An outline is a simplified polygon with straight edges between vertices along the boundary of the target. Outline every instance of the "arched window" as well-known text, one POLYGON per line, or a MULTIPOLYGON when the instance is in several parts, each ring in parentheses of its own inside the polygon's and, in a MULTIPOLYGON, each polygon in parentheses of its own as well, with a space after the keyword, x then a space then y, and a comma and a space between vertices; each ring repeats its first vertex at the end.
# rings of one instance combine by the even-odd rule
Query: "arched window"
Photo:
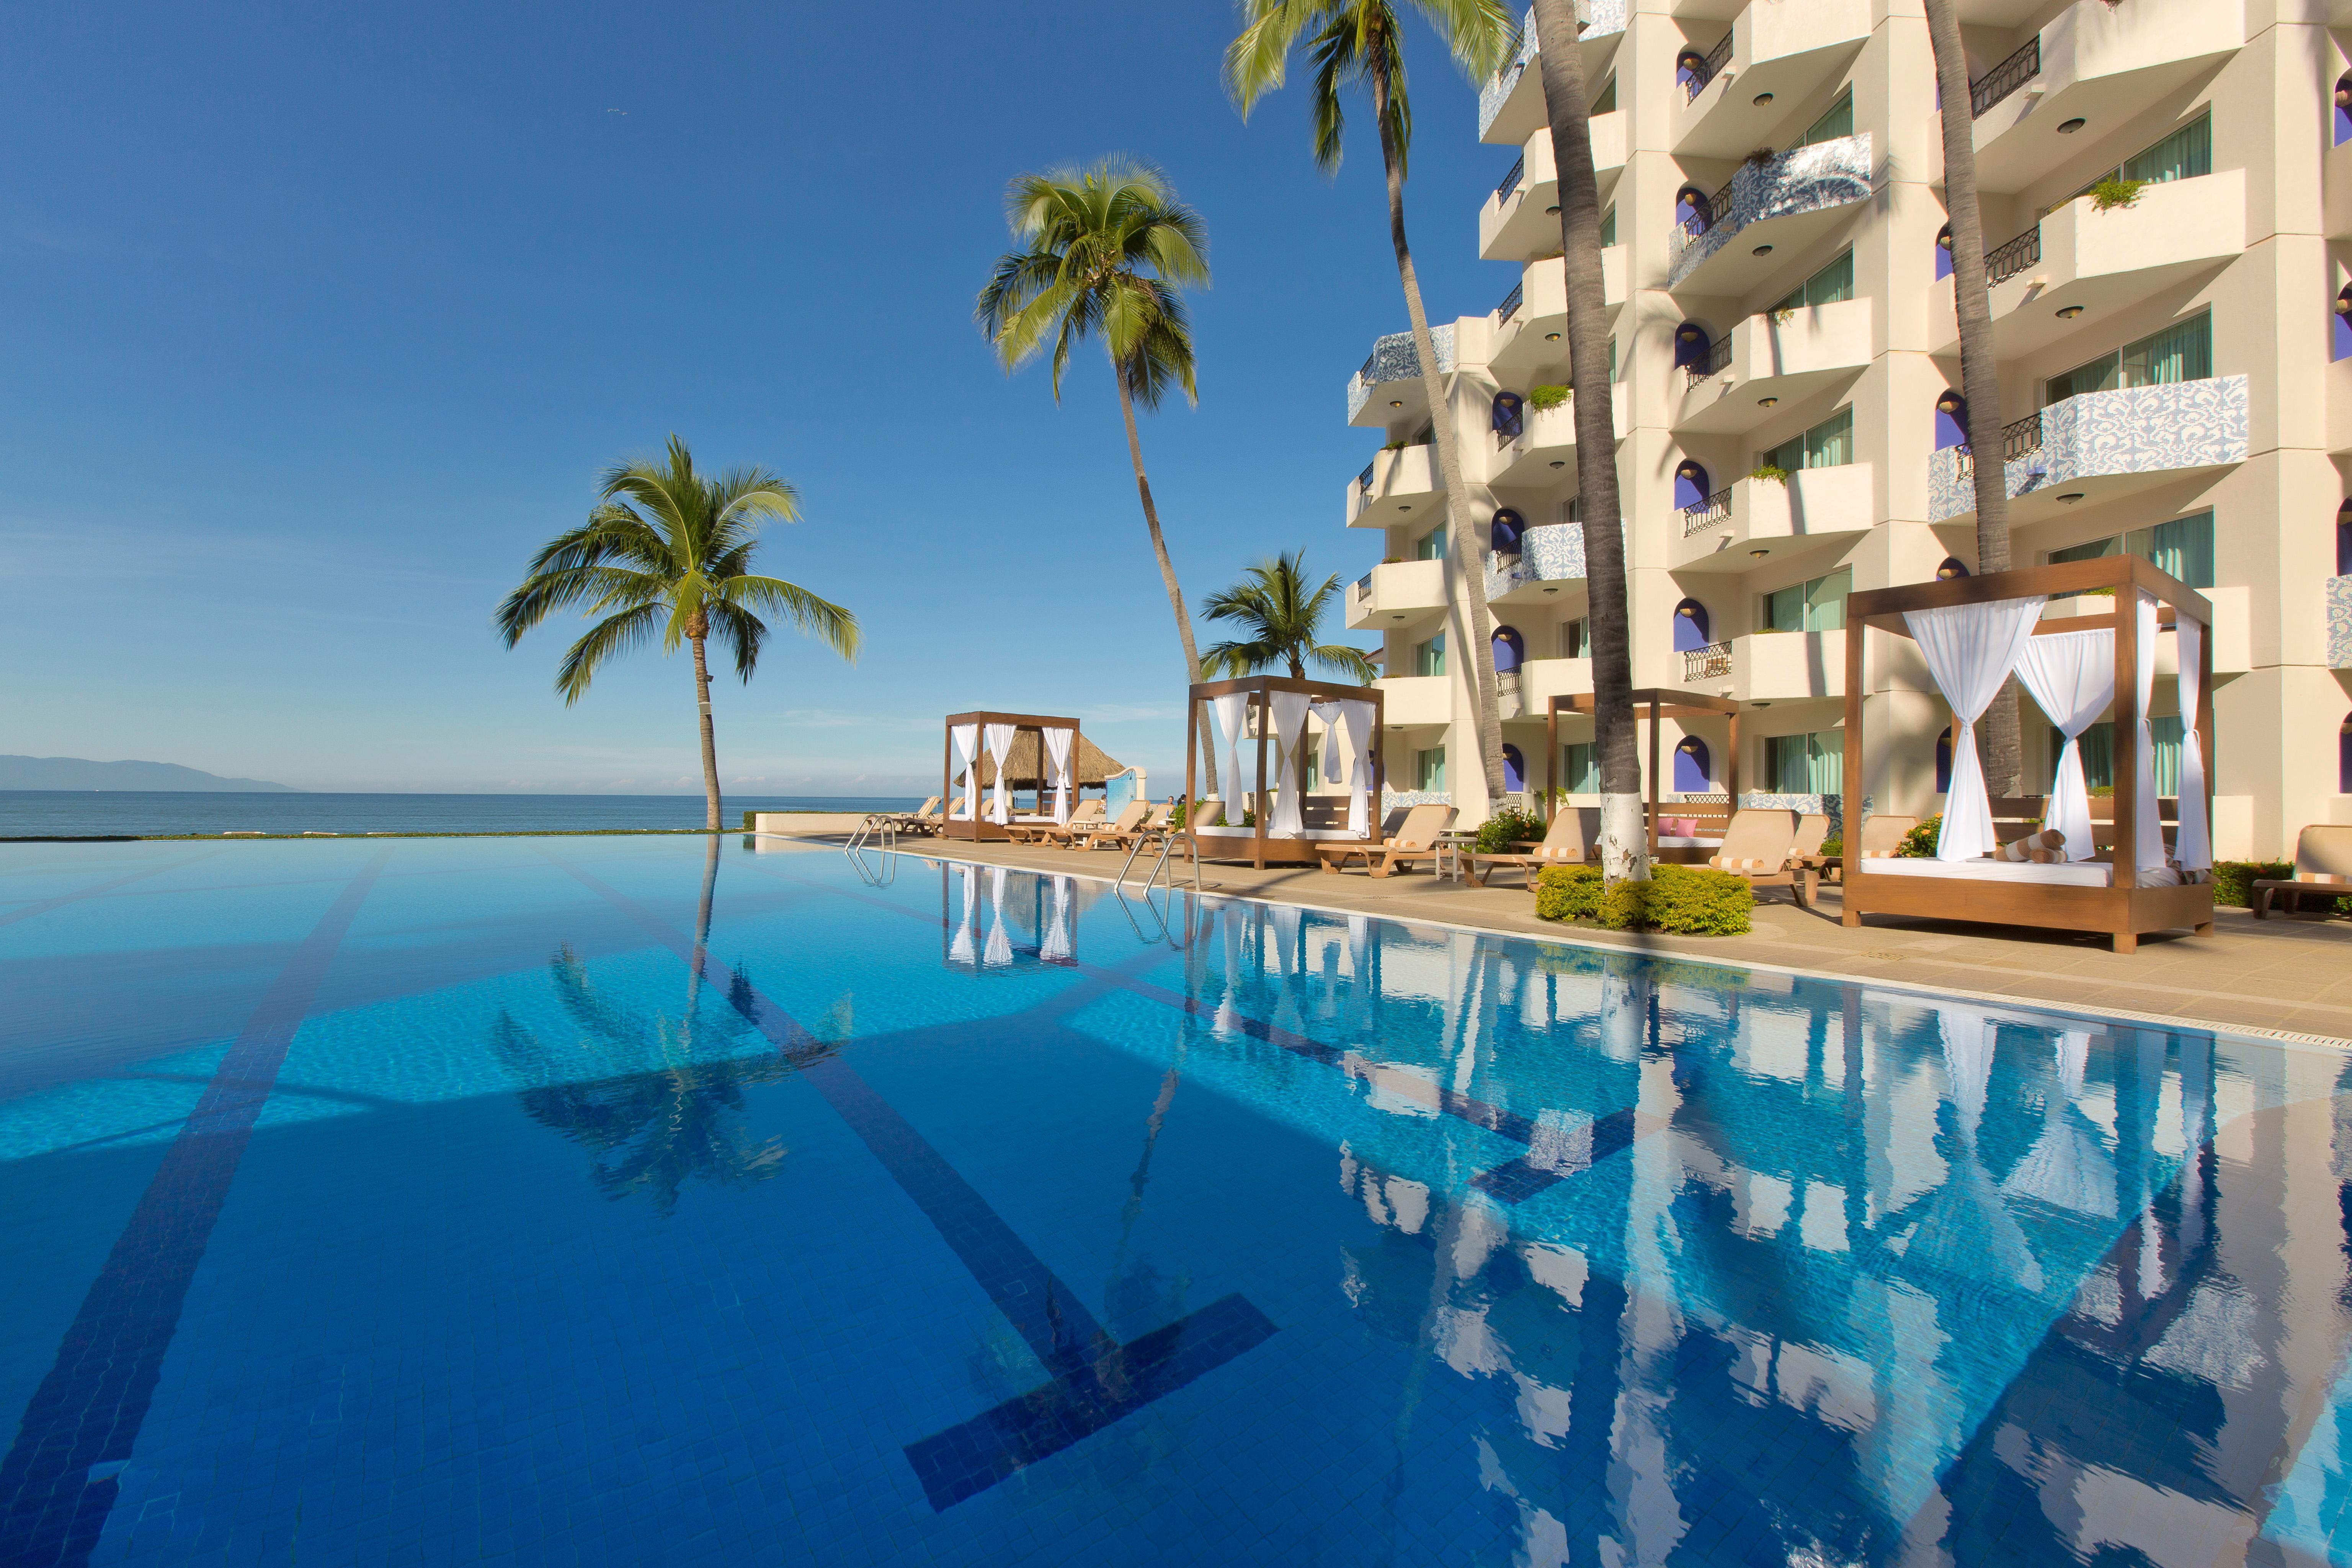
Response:
POLYGON ((1954 268, 1952 254, 1953 238, 1950 224, 1946 224, 1938 232, 1936 242, 1935 279, 1938 280, 1953 275, 1954 268))
POLYGON ((1704 372, 1707 364, 1712 342, 1709 333, 1705 327, 1687 319, 1678 326, 1675 334, 1675 363, 1677 368, 1704 372))
POLYGON ((1498 391, 1492 399, 1491 429, 1507 438, 1515 438, 1523 433, 1524 407, 1525 400, 1522 395, 1509 391, 1498 391))
POLYGON ((2352 358, 2352 285, 2347 285, 2338 292, 2334 302, 2334 316, 2332 336, 2331 362, 2352 358))
POLYGON ((1968 445, 1968 413, 1965 399, 1956 391, 1948 389, 1937 399, 1935 405, 1936 451, 1968 445))
POLYGON ((1705 504, 1712 493, 1707 470, 1696 460, 1685 458, 1675 470, 1675 504, 1677 509, 1687 509, 1705 504))
POLYGON ((1939 794, 1948 794, 1952 764, 1952 728, 1948 725, 1937 739, 1935 755, 1936 776, 1936 791, 1939 794))
POLYGON ((1507 508, 1496 510, 1490 522, 1490 551, 1498 555, 1518 555, 1521 552, 1521 537, 1525 526, 1522 517, 1515 510, 1507 508))
POLYGON ((1948 556, 1938 566, 1936 576, 1938 581, 1948 581, 1969 577, 1970 574, 1967 566, 1956 557, 1948 556))
POLYGON ((2338 78, 2334 91, 2333 131, 2333 144, 2340 144, 2352 140, 2352 71, 2338 78))
POLYGON ((2352 499, 2347 499, 2342 504, 2336 516, 2336 572, 2339 574, 2352 574, 2352 499))
POLYGON ((1703 740, 1695 736, 1685 736, 1675 748, 1674 779, 1675 791, 1684 794, 1704 794, 1713 789, 1709 751, 1703 740))
POLYGON ((1517 746, 1507 743, 1501 748, 1504 766, 1504 789, 1507 794, 1524 792, 1526 773, 1523 755, 1517 746))
POLYGON ((1687 235, 1694 237, 1705 233, 1711 225, 1713 217, 1709 197, 1696 186, 1686 185, 1678 193, 1676 203, 1676 220, 1687 235))
POLYGON ((1674 647, 1676 651, 1689 651, 1707 647, 1710 642, 1708 615, 1704 605, 1691 598, 1684 598, 1675 607, 1674 614, 1674 647))
POLYGON ((1498 676, 1517 671, 1525 658, 1524 642, 1520 633, 1514 627, 1503 625, 1494 632, 1492 641, 1494 662, 1498 676))

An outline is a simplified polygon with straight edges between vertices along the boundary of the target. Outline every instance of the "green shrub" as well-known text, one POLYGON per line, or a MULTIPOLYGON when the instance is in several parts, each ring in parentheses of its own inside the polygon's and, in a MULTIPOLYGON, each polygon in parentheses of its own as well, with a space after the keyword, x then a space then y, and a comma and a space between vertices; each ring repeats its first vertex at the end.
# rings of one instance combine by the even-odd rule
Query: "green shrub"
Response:
POLYGON ((1844 852, 1842 837, 1832 837, 1825 840, 1816 853, 1824 857, 1842 857, 1844 852))
POLYGON ((1186 823, 1190 807, 1190 801, 1181 796, 1175 804, 1171 815, 1169 825, 1170 830, 1173 832, 1182 832, 1186 823))
POLYGON ((1651 881, 1624 881, 1608 888, 1597 868, 1590 867, 1547 867, 1538 877, 1537 904, 1538 917, 1558 921, 1591 919, 1605 929, 1624 931, 1651 929, 1672 933, 1719 935, 1746 934, 1750 931, 1754 892, 1746 878, 1713 869, 1671 865, 1654 866, 1651 881))
POLYGON ((2109 177, 2097 182, 2088 193, 2095 209, 2101 212, 2135 206, 2146 181, 2109 177))
POLYGON ((1538 875, 1537 896, 1537 912, 1539 918, 1554 921, 1567 921, 1595 917, 1605 887, 1599 868, 1588 866, 1545 867, 1538 875))
POLYGON ((2292 878, 2294 871, 2291 863, 2216 861, 2211 869, 2211 882, 2215 905, 2224 907, 2250 908, 2252 903, 2252 883, 2257 879, 2284 879, 2292 878))
POLYGON ((1569 402, 1572 390, 1565 385, 1548 384, 1535 386, 1527 394, 1526 404, 1530 410, 1540 412, 1559 407, 1569 402))
POLYGON ((1924 819, 1907 834, 1895 851, 1896 858, 1934 858, 1940 835, 1941 816, 1937 815, 1924 819))
POLYGON ((1513 844, 1522 841, 1541 841, 1549 830, 1542 817, 1531 813, 1515 810, 1504 810, 1494 815, 1478 829, 1475 847, 1479 852, 1491 854, 1507 851, 1513 844))
POLYGON ((1788 470, 1772 464, 1763 464, 1749 472, 1747 477, 1751 479, 1773 481, 1786 486, 1789 477, 1788 470))

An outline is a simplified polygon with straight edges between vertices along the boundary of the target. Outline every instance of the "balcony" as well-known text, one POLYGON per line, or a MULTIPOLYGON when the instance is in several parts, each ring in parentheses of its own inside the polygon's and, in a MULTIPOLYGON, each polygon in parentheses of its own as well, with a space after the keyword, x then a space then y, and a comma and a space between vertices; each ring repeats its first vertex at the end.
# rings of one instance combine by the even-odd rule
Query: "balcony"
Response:
POLYGON ((1398 630, 1446 609, 1446 563, 1439 558, 1387 563, 1378 566, 1350 585, 1347 596, 1347 626, 1352 630, 1398 630))
MULTIPOLYGON (((2242 255, 2245 239, 2244 172, 2231 170, 2143 187, 2134 206, 2099 212, 2086 196, 2053 210, 2032 228, 1988 254, 1988 268, 1996 353, 2006 361, 2047 345, 2087 324, 2058 314, 2070 310, 2095 322, 2242 255)), ((1958 333, 1949 278, 1939 282, 1930 315, 1939 332, 1935 353, 1957 353, 1958 333)))
POLYGON ((1587 576, 1581 523, 1568 523, 1528 529, 1522 533, 1520 552, 1515 556, 1486 555, 1486 590, 1489 605, 1539 603, 1564 583, 1580 581, 1587 576))
POLYGON ((1549 701, 1554 696, 1590 696, 1593 688, 1591 658, 1552 658, 1528 659, 1521 664, 1519 690, 1523 713, 1538 718, 1548 713, 1549 701))
MULTIPOLYGON (((1521 157, 1481 209, 1479 220, 1480 258, 1486 259, 1521 261, 1560 251, 1562 240, 1555 159, 1549 128, 1546 125, 1528 139, 1521 157)), ((1613 111, 1591 121, 1592 149, 1601 204, 1605 209, 1625 161, 1626 117, 1622 111, 1613 111)))
POLYGON ((1768 258, 1775 251, 1801 250, 1848 216, 1846 209, 1872 195, 1871 134, 1864 132, 1792 150, 1759 162, 1744 163, 1708 203, 1706 210, 1676 226, 1666 286, 1678 290, 1717 295, 1739 294, 1759 285, 1776 264, 1768 258))
MULTIPOLYGON (((1481 88, 1479 101, 1480 140, 1493 144, 1519 145, 1548 121, 1539 68, 1533 14, 1531 9, 1521 17, 1519 42, 1498 72, 1481 88)), ((1628 0, 1578 0, 1577 9, 1588 84, 1596 90, 1603 75, 1601 68, 1625 31, 1628 0)))
POLYGON ((1361 472, 1349 481, 1347 496, 1347 526, 1383 530, 1409 521, 1412 513, 1427 510, 1443 494, 1442 478, 1434 446, 1419 444, 1378 452, 1361 472))
MULTIPOLYGON (((1349 423, 1375 427, 1429 412, 1412 332, 1389 334, 1378 339, 1365 363, 1350 378, 1346 390, 1349 423)), ((1441 375, 1455 367, 1454 326, 1450 322, 1430 328, 1441 375)))
POLYGON ((1707 364, 1688 369, 1672 426, 1675 431, 1717 435, 1747 433, 1772 416, 1762 401, 1788 403, 1823 392, 1870 365, 1873 355, 1873 304, 1865 298, 1800 309, 1780 317, 1761 313, 1743 320, 1717 342, 1707 364))
MULTIPOLYGON (((1496 308, 1487 362, 1494 375, 1505 381, 1552 366, 1565 382, 1568 331, 1564 259, 1555 255, 1525 266, 1520 285, 1496 308)), ((1627 297, 1627 250, 1622 244, 1601 251, 1604 298, 1612 324, 1627 297)))
POLYGON ((1843 629, 1821 632, 1754 632, 1733 638, 1728 695, 1741 701, 1781 701, 1844 696, 1845 633, 1843 629))
POLYGON ((1864 0, 1809 0, 1803 5, 1750 4, 1735 19, 1727 38, 1730 47, 1700 86, 1675 108, 1670 146, 1678 157, 1732 158, 1769 142, 1772 132, 1826 84, 1832 82, 1871 35, 1871 6, 1864 0))
POLYGON ((1733 645, 1728 639, 1682 651, 1681 679, 1685 688, 1696 689, 1700 682, 1722 684, 1730 680, 1734 666, 1733 645))
POLYGON ((2244 6, 2237 0, 2135 0, 2128 5, 2110 5, 2107 0, 2078 0, 1972 85, 1979 184, 1986 192, 2015 192, 2067 161, 2082 143, 2061 135, 2060 127, 2073 121, 2096 138, 2115 130, 2245 43, 2244 6))
POLYGON ((2325 582, 2327 631, 2328 668, 2352 671, 2352 574, 2329 576, 2325 582))
POLYGON ((1453 691, 1448 675, 1390 677, 1379 679, 1374 683, 1383 694, 1383 720, 1385 727, 1445 725, 1453 721, 1453 691))
MULTIPOLYGON (((1554 408, 1526 411, 1522 420, 1522 434, 1501 447, 1490 467, 1489 484, 1503 487, 1528 487, 1573 481, 1577 458, 1573 399, 1554 408)), ((1621 388, 1613 388, 1611 402, 1614 434, 1621 442, 1626 435, 1628 400, 1621 388)))
POLYGON ((1685 510, 1670 538, 1670 571, 1743 573, 1757 566, 1760 551, 1765 558, 1791 555, 1817 542, 1865 532, 1873 525, 1874 510, 1874 466, 1865 463, 1805 469, 1789 475, 1786 481, 1743 477, 1702 505, 1685 510))
MULTIPOLYGON (((2107 500, 2244 461, 2249 448, 2247 377, 2232 376, 2088 393, 2064 400, 2010 426, 2004 436, 2005 476, 2012 527, 2055 516, 2063 498, 2107 500)), ((1947 521, 1975 513, 1973 462, 1966 449, 1954 447, 1934 453, 1929 463, 1930 521, 1947 521)))

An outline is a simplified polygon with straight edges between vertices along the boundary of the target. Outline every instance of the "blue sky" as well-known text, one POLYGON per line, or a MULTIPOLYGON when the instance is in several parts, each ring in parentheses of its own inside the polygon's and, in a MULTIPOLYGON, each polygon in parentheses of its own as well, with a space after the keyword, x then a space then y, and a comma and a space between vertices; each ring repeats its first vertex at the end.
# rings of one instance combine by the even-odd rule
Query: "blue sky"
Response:
MULTIPOLYGON (((535 545, 584 513, 599 468, 682 433, 706 465, 762 461, 800 486, 806 521, 772 530, 764 566, 856 610, 868 640, 854 669, 795 636, 775 639, 748 689, 729 676, 715 695, 723 782, 744 794, 902 789, 937 776, 940 714, 973 706, 1077 713, 1098 742, 1172 788, 1181 763, 1180 655, 1140 520, 1107 370, 1088 356, 1055 405, 1042 365, 1006 380, 970 320, 971 299, 1005 244, 1001 192, 1017 172, 1123 152, 1159 163, 1208 223, 1216 286, 1195 300, 1202 402, 1147 419, 1142 438, 1179 570, 1194 602, 1259 556, 1305 544, 1313 567, 1356 575, 1378 557, 1379 536, 1341 528, 1341 490, 1378 441, 1344 425, 1343 384, 1376 334, 1403 326, 1369 117, 1359 104, 1340 178, 1317 174, 1296 84, 1242 124, 1216 76, 1234 16, 1225 6, 1091 4, 1015 6, 13 6, 0 21, 0 752, 160 760, 322 789, 698 790, 688 663, 647 654, 609 668, 571 710, 551 689, 568 621, 502 649, 488 619, 535 545)), ((1420 32, 1409 217, 1433 319, 1487 309, 1513 279, 1475 256, 1475 211, 1511 154, 1475 142, 1475 94, 1420 32)))

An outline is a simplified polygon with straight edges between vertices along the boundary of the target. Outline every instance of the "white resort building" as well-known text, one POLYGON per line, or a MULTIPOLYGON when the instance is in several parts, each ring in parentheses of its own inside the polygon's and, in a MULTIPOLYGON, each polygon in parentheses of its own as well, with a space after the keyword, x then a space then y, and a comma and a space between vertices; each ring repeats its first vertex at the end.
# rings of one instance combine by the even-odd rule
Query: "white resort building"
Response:
MULTIPOLYGON (((2208 595, 2214 606, 2216 853, 2224 858, 2291 854, 2301 826, 2352 818, 2352 0, 1962 0, 2001 390, 2015 566, 2136 552, 2208 595)), ((1938 96, 1926 24, 1916 6, 1837 0, 1691 0, 1626 11, 1626 0, 1592 0, 1581 47, 1594 105, 1635 685, 1737 700, 1741 795, 1841 797, 1846 595, 1975 570, 1974 521, 1943 204, 1938 96)), ((1462 514, 1483 536, 1513 791, 1544 788, 1547 700, 1591 687, 1555 170, 1530 19, 1514 59, 1481 91, 1479 135, 1497 149, 1498 184, 1474 193, 1480 256, 1499 264, 1496 308, 1434 329, 1468 490, 1462 514)), ((1411 336, 1382 337, 1346 388, 1349 421, 1387 439, 1346 489, 1347 526, 1381 531, 1380 562, 1348 590, 1348 625, 1384 637, 1387 783, 1400 795, 1440 791, 1473 820, 1484 812, 1466 603, 1445 546, 1444 498, 1411 336)), ((1873 810, 1937 811, 1947 710, 1916 658, 1874 632, 1864 663, 1872 737, 1896 736, 1859 784, 1873 810)), ((1727 721, 1695 720, 1663 734, 1664 794, 1720 796, 1731 775, 1727 721)), ((1564 719, 1558 781, 1575 795, 1595 791, 1590 718, 1564 719)), ((2056 734, 2030 700, 2021 702, 2028 790, 2047 789, 2056 734)), ((2173 794, 2179 721, 2158 702, 2159 793, 2173 794)), ((2083 748, 2095 789, 2109 738, 2094 730, 2083 748)))

